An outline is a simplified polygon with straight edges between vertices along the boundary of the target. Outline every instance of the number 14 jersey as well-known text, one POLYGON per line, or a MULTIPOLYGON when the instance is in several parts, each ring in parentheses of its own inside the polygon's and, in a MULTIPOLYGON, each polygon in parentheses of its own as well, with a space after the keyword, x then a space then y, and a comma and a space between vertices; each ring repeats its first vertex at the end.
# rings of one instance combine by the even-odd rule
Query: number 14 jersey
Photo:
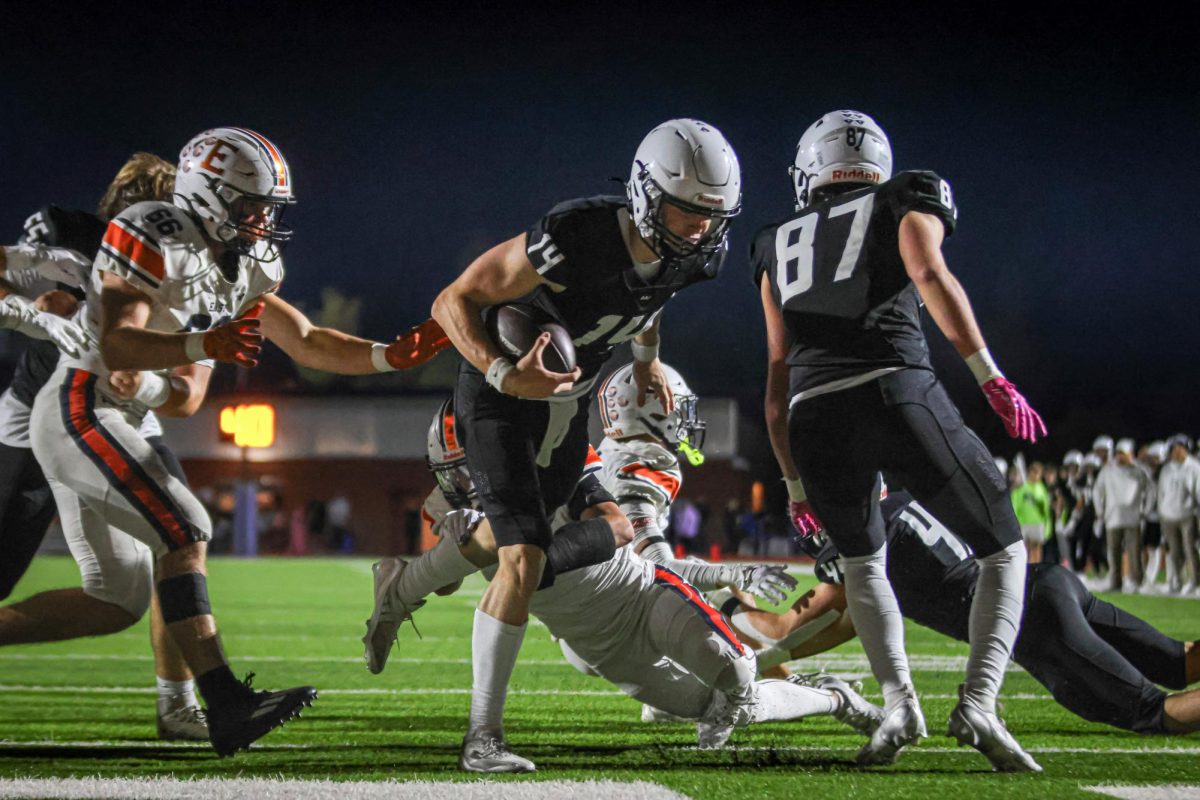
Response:
POLYGON ((910 367, 930 369, 928 349, 920 324, 920 297, 908 277, 898 247, 899 222, 910 210, 933 214, 942 220, 949 237, 958 217, 949 185, 932 172, 903 172, 884 183, 849 192, 809 206, 782 222, 766 226, 757 234, 750 249, 754 284, 759 288, 765 273, 775 302, 781 308, 787 332, 790 397, 882 370, 910 367))

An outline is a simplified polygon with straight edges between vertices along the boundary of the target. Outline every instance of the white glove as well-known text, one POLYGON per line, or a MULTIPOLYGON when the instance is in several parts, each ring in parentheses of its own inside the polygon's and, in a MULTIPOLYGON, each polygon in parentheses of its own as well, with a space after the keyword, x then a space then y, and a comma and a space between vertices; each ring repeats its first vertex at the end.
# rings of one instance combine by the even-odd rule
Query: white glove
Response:
POLYGON ((460 547, 468 542, 474 530, 484 518, 484 513, 473 509, 457 509, 448 513, 439 521, 433 525, 432 530, 434 534, 440 537, 450 537, 460 547))
POLYGON ((739 568, 739 579, 736 586, 741 590, 748 592, 773 604, 781 603, 797 585, 797 580, 786 572, 785 567, 781 565, 758 565, 739 568))
POLYGON ((29 301, 17 295, 10 295, 0 301, 0 328, 8 328, 33 338, 51 341, 62 351, 73 357, 77 356, 86 343, 86 334, 78 325, 64 318, 40 311, 29 301))

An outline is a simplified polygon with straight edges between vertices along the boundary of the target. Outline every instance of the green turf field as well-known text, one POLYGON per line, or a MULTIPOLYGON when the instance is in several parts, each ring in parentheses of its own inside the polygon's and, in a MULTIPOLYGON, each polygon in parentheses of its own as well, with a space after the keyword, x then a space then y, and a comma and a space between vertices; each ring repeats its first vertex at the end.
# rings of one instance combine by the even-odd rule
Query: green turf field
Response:
MULTIPOLYGON (((423 640, 406 625, 385 674, 373 677, 364 667, 360 639, 370 604, 370 562, 364 559, 222 560, 212 562, 209 583, 228 652, 238 674, 253 670, 263 688, 312 683, 322 692, 314 708, 246 753, 220 761, 204 746, 158 744, 154 736, 153 666, 144 622, 125 633, 97 640, 0 649, 0 776, 82 776, 273 777, 344 780, 469 780, 455 768, 469 700, 471 618, 483 580, 468 581, 458 596, 433 599, 417 614, 423 640)), ((860 771, 851 762, 863 739, 829 718, 753 727, 736 732, 727 751, 698 752, 692 727, 642 724, 638 705, 604 682, 578 674, 564 662, 543 627, 530 626, 508 704, 508 734, 517 751, 536 760, 540 773, 520 780, 595 778, 652 781, 692 797, 881 798, 1101 797, 1079 787, 1100 784, 1200 784, 1200 739, 1147 738, 1087 723, 1060 709, 1033 680, 1022 672, 1010 672, 1004 691, 1009 726, 1046 769, 1043 775, 996 775, 974 750, 958 749, 942 734, 967 648, 916 626, 909 627, 909 650, 932 737, 891 767, 860 771)), ((1196 637, 1198 601, 1123 596, 1117 602, 1181 639, 1196 637)), ((13 599, 47 588, 78 584, 77 572, 70 558, 39 558, 13 599)), ((853 642, 804 668, 827 667, 840 674, 865 672, 861 650, 853 642)))

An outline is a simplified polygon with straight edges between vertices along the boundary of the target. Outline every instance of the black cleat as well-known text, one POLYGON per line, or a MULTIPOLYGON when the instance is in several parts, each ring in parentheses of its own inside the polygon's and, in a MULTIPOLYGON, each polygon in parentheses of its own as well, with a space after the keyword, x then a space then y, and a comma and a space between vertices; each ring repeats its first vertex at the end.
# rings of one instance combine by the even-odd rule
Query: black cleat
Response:
POLYGON ((255 674, 251 673, 244 681, 246 692, 239 700, 222 708, 210 707, 206 710, 209 729, 209 739, 214 749, 220 757, 231 756, 239 750, 245 749, 272 730, 298 716, 303 708, 311 705, 317 696, 316 688, 305 686, 278 691, 253 691, 250 684, 255 674))

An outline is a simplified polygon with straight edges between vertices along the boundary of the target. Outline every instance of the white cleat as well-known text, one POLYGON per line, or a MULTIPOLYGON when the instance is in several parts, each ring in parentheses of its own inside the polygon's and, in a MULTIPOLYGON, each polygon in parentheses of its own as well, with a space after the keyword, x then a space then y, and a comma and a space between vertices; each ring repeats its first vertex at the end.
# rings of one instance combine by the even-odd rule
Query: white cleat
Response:
POLYGON ((392 595, 391 589, 408 564, 401 559, 390 556, 372 565, 374 581, 374 604, 371 616, 366 622, 366 633, 362 640, 365 646, 365 657, 369 671, 376 675, 383 671, 399 628, 404 621, 411 619, 412 613, 425 604, 423 600, 411 608, 397 601, 392 595))
POLYGON ((641 721, 645 723, 686 723, 694 721, 680 717, 647 704, 642 704, 641 721))
POLYGON ((947 735, 955 738, 961 746, 972 746, 986 757, 996 772, 1042 772, 1042 768, 1019 744, 1006 728, 1003 722, 996 713, 984 711, 973 703, 961 699, 949 717, 947 735))
POLYGON ((864 735, 871 736, 881 725, 885 716, 884 709, 868 701, 843 680, 831 675, 826 675, 817 680, 817 687, 837 694, 841 700, 839 707, 833 714, 834 718, 864 735))
POLYGON ((536 768, 533 762, 512 752, 502 735, 484 731, 474 734, 468 734, 464 739, 459 761, 460 768, 465 771, 480 773, 528 773, 535 772, 536 768))
POLYGON ((184 705, 169 711, 157 713, 157 733, 158 739, 166 741, 209 741, 209 730, 205 712, 197 705, 184 705))
POLYGON ((860 766, 888 765, 894 763, 903 749, 923 737, 927 737, 927 733, 924 718, 915 694, 909 689, 906 698, 886 713, 879 726, 871 736, 870 740, 860 751, 856 760, 860 766))

